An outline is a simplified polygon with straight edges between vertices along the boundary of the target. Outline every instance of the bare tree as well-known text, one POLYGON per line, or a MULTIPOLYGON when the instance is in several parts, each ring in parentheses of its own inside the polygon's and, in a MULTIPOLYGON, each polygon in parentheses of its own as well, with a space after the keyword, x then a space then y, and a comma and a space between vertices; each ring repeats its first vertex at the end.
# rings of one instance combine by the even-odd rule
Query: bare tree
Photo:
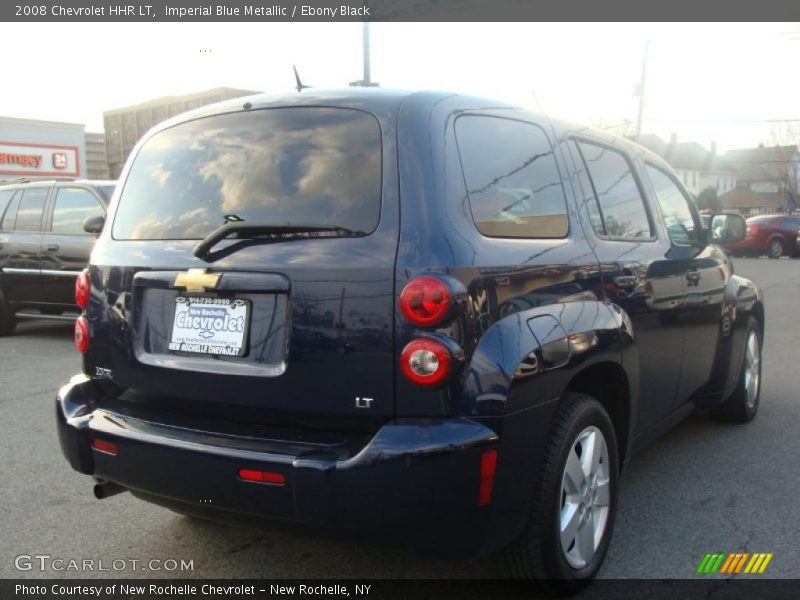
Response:
POLYGON ((788 209, 795 209, 798 205, 798 191, 800 191, 800 153, 797 148, 800 144, 800 121, 786 121, 778 121, 771 124, 767 142, 767 146, 795 146, 794 152, 786 152, 784 160, 776 160, 770 169, 774 174, 775 181, 781 185, 788 195, 788 209))

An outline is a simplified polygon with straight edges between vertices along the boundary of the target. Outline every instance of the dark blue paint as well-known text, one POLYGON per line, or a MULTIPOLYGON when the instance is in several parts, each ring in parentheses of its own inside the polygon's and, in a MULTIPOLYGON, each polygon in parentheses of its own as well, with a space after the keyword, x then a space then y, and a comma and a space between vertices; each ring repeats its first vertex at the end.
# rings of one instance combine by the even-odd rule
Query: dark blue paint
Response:
MULTIPOLYGON (((677 248, 670 243, 646 180, 642 187, 656 224, 655 240, 637 243, 600 239, 591 228, 569 140, 593 138, 625 151, 641 179, 644 161, 663 163, 628 143, 581 131, 510 106, 448 94, 347 91, 250 100, 254 109, 279 105, 352 106, 376 116, 383 132, 383 193, 380 224, 371 236, 268 244, 224 242, 216 246, 222 256, 210 265, 192 256, 195 241, 116 241, 104 232, 92 258, 91 347, 83 367, 90 376, 109 368, 113 381, 81 379, 61 390, 56 402, 62 448, 75 469, 123 484, 149 500, 230 520, 277 518, 318 526, 379 531, 384 541, 402 541, 419 548, 453 555, 492 551, 520 535, 552 417, 566 388, 589 368, 621 383, 615 407, 623 460, 687 411, 693 402, 706 407, 720 402, 732 388, 742 354, 742 335, 749 315, 763 311, 761 293, 753 283, 733 275, 728 259, 717 247, 677 248), (454 118, 464 113, 510 116, 537 124, 550 136, 567 199, 570 232, 564 239, 544 240, 487 238, 473 224, 453 129, 454 118), (208 267, 222 273, 222 293, 240 294, 258 303, 265 293, 285 298, 287 316, 281 334, 264 325, 258 334, 287 336, 287 347, 199 371, 179 361, 143 364, 140 354, 170 319, 142 302, 145 289, 174 294, 170 283, 179 270, 208 267), (413 327, 399 314, 398 293, 407 282, 424 273, 443 278, 458 294, 451 320, 430 331, 413 327), (436 389, 417 388, 401 375, 395 364, 404 345, 421 334, 443 339, 461 357, 448 383, 436 389), (499 449, 495 491, 489 507, 477 506, 480 454, 487 448, 499 449), (283 488, 237 481, 237 468, 276 470, 288 476, 283 488), (118 457, 99 456, 88 448, 89 435, 104 436, 120 445, 118 457), (214 496, 216 509, 198 505, 199 498, 214 496), (371 409, 357 408, 356 398, 372 398, 371 409), (276 368, 272 373, 250 371, 246 366, 276 368)), ((194 116, 241 109, 236 101, 194 112, 194 116)))

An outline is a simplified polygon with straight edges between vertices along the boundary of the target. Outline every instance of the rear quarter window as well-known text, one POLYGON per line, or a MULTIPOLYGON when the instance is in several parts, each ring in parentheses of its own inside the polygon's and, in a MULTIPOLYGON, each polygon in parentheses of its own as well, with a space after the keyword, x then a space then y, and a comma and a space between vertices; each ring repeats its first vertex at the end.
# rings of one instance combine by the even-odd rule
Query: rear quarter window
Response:
POLYGON ((0 230, 6 229, 4 225, 5 225, 5 214, 9 206, 11 200, 16 190, 12 189, 2 190, 0 188, 0 230))
POLYGON ((38 188, 30 187, 23 190, 16 216, 14 227, 14 231, 25 232, 36 232, 41 231, 42 219, 49 191, 49 188, 38 188))
POLYGON ((380 214, 382 157, 380 126, 374 117, 362 111, 334 108, 293 107, 250 111, 213 116, 183 123, 157 133, 145 142, 134 159, 120 196, 112 232, 115 239, 200 239, 227 222, 236 221, 270 225, 315 225, 334 227, 357 234, 371 233, 377 226, 380 214))
POLYGON ((542 129, 531 123, 503 118, 465 114, 456 120, 455 130, 472 216, 476 227, 481 234, 491 237, 532 238, 561 238, 568 234, 568 221, 565 197, 560 176, 549 140, 542 129))

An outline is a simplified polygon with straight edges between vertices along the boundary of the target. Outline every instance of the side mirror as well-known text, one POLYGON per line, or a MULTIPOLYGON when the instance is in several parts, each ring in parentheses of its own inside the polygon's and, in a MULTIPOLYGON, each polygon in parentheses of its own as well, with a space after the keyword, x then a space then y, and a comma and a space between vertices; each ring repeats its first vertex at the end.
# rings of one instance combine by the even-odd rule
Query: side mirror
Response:
POLYGON ((92 217, 89 217, 83 221, 83 228, 85 232, 97 235, 100 234, 103 228, 105 220, 105 216, 96 216, 92 217))
POLYGON ((732 213, 720 213, 713 216, 710 223, 709 230, 709 239, 711 243, 720 244, 726 244, 740 241, 745 238, 746 224, 745 219, 740 215, 732 213))

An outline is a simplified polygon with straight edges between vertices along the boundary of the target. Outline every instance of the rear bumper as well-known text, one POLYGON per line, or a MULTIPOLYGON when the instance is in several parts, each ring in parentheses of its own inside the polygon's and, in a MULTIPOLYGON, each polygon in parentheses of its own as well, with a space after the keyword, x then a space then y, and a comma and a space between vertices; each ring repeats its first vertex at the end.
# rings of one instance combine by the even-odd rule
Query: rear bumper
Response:
POLYGON ((75 376, 56 396, 57 427, 62 450, 74 470, 120 484, 148 500, 221 520, 254 524, 265 518, 321 529, 350 530, 371 533, 379 541, 409 545, 420 551, 442 555, 465 556, 492 551, 497 543, 497 503, 479 507, 480 468, 482 452, 500 446, 497 432, 468 418, 397 420, 357 443, 309 444, 303 442, 242 435, 147 419, 103 396, 97 384, 83 376, 75 376), (237 477, 239 469, 276 472, 285 475, 285 485, 246 482, 237 477), (117 454, 113 455, 91 448, 93 438, 116 444, 117 454))

